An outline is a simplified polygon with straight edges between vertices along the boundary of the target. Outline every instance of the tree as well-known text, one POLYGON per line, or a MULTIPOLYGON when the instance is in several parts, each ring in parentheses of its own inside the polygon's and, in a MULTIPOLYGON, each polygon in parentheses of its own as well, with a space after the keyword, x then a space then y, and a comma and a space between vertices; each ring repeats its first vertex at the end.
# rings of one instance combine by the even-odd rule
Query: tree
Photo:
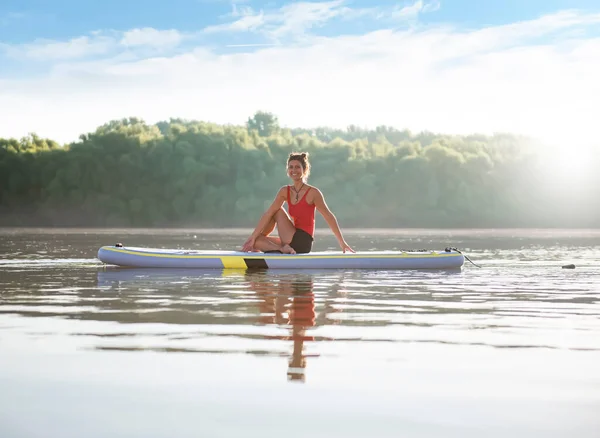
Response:
POLYGON ((280 128, 277 117, 272 114, 268 112, 258 111, 253 117, 248 119, 247 126, 248 132, 250 132, 255 129, 261 137, 267 137, 279 131, 280 128))
MULTIPOLYGON (((280 129, 273 114, 259 112, 248 120, 248 126, 217 125, 213 123, 176 119, 151 125, 135 118, 112 121, 81 137, 80 141, 62 146, 32 134, 21 139, 0 139, 0 225, 20 225, 26 219, 28 225, 114 226, 252 226, 272 201, 275 189, 288 182, 285 164, 289 151, 300 150, 310 152, 313 166, 309 182, 323 190, 332 209, 345 226, 369 227, 542 226, 593 226, 600 221, 599 176, 592 172, 579 178, 587 189, 576 193, 566 190, 548 190, 570 185, 558 176, 541 174, 534 158, 546 150, 533 148, 527 139, 509 135, 479 136, 444 135, 429 133, 414 134, 385 127, 368 130, 353 126, 347 129, 319 128, 280 129)), ((590 163, 590 169, 597 168, 600 162, 590 163)))

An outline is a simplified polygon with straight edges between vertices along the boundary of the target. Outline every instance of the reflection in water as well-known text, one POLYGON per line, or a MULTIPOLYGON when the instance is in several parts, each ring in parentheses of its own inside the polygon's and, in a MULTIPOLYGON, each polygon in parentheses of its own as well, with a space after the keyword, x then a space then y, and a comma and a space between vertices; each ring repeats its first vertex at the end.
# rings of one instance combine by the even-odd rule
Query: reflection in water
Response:
POLYGON ((316 325, 315 300, 313 288, 313 277, 307 274, 291 274, 275 277, 264 272, 248 272, 246 278, 251 288, 259 298, 260 315, 258 320, 262 324, 282 324, 290 327, 290 335, 285 338, 292 341, 293 349, 289 363, 288 376, 290 380, 305 381, 306 355, 304 351, 305 341, 314 341, 315 337, 307 335, 307 330, 316 325))
MULTIPOLYGON (((112 269, 98 272, 98 286, 106 293, 115 292, 118 296, 118 306, 124 311, 119 315, 103 312, 105 317, 111 314, 120 322, 134 322, 131 318, 143 317, 144 322, 176 324, 199 324, 205 326, 201 329, 202 335, 291 342, 288 366, 288 379, 294 381, 305 382, 305 371, 308 357, 318 357, 319 353, 306 353, 306 343, 318 340, 309 331, 319 325, 338 324, 329 315, 338 311, 334 303, 336 298, 345 295, 338 285, 343 283, 344 273, 327 271, 305 271, 223 270, 112 269), (252 326, 283 328, 288 332, 279 334, 246 332, 242 329, 232 330, 236 326, 252 326), (319 275, 330 280, 320 285, 325 290, 321 310, 317 315, 315 291, 315 280, 319 275), (227 330, 213 330, 215 322, 227 330), (156 305, 162 305, 166 310, 158 311, 156 305), (331 276, 338 284, 331 285, 331 276), (249 302, 253 309, 247 308, 249 302)), ((264 349, 228 349, 222 344, 217 350, 202 348, 202 337, 196 337, 196 345, 184 348, 162 347, 160 351, 224 353, 228 352, 284 356, 268 346, 264 349)), ((140 347, 125 347, 121 346, 95 347, 105 350, 138 350, 140 347)), ((170 340, 192 339, 193 333, 175 335, 172 332, 170 340)), ((97 318, 101 312, 95 312, 87 317, 97 318)))
MULTIPOLYGON (((62 326, 66 332, 94 342, 84 347, 106 350, 131 350, 246 354, 280 357, 288 354, 281 342, 286 337, 295 337, 289 330, 296 325, 318 342, 304 342, 304 347, 318 348, 321 356, 347 355, 350 350, 339 351, 340 346, 350 343, 373 347, 387 343, 431 343, 509 348, 534 348, 600 350, 596 334, 600 331, 597 274, 589 270, 546 272, 542 279, 539 270, 500 267, 453 272, 300 270, 290 271, 271 271, 132 269, 29 269, 24 274, 20 268, 4 271, 0 283, 3 288, 0 314, 52 319, 49 332, 55 332, 62 326), (293 311, 293 304, 307 302, 311 295, 315 320, 303 317, 309 310, 293 311)), ((390 358, 396 350, 390 350, 381 356, 390 358)))

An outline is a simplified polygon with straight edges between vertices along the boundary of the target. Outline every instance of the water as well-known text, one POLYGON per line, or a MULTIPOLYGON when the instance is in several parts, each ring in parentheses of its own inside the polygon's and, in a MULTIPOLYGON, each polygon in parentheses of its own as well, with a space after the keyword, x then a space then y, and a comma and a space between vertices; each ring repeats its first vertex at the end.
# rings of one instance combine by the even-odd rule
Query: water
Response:
MULTIPOLYGON (((461 271, 336 271, 282 272, 130 270, 107 268, 94 258, 99 246, 121 242, 127 245, 210 249, 234 249, 244 241, 248 230, 28 230, 0 230, 0 436, 4 437, 255 437, 366 437, 509 437, 600 437, 600 231, 596 230, 351 230, 344 233, 353 249, 441 249, 449 245, 461 248, 481 269, 467 262, 461 271), (560 268, 573 262, 575 269, 560 268)), ((332 235, 321 231, 314 250, 337 249, 332 235)))

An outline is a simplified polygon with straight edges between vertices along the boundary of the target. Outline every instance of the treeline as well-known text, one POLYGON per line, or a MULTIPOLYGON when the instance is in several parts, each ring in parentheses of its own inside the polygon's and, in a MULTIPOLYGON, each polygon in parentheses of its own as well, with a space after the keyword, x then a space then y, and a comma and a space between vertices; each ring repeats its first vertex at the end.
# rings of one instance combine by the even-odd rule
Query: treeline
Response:
POLYGON ((281 129, 273 114, 260 112, 249 118, 246 126, 233 126, 175 119, 150 125, 136 118, 112 121, 81 137, 79 141, 64 145, 32 135, 22 139, 0 139, 0 226, 56 226, 211 227, 252 227, 270 203, 279 187, 287 183, 285 161, 290 151, 309 151, 312 162, 312 172, 309 182, 320 188, 343 227, 491 227, 598 226, 600 216, 600 185, 597 178, 585 185, 586 192, 575 195, 563 186, 557 190, 548 177, 539 172, 540 150, 526 138, 509 135, 452 136, 402 131, 386 127, 368 131, 352 125, 347 130, 319 129, 281 129))

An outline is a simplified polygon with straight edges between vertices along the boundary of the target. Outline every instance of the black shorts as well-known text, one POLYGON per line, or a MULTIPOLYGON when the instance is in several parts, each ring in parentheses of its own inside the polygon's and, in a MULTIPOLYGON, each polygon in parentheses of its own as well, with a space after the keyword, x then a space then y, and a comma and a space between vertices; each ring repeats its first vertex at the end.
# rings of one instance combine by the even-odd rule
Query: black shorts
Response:
POLYGON ((308 253, 312 250, 313 238, 310 234, 305 231, 301 229, 297 229, 289 245, 299 254, 304 253, 308 253))
MULTIPOLYGON (((310 234, 301 229, 297 229, 289 245, 295 250, 297 254, 308 253, 312 250, 313 238, 310 234)), ((282 253, 278 250, 271 250, 269 251, 265 251, 265 253, 282 253)))

